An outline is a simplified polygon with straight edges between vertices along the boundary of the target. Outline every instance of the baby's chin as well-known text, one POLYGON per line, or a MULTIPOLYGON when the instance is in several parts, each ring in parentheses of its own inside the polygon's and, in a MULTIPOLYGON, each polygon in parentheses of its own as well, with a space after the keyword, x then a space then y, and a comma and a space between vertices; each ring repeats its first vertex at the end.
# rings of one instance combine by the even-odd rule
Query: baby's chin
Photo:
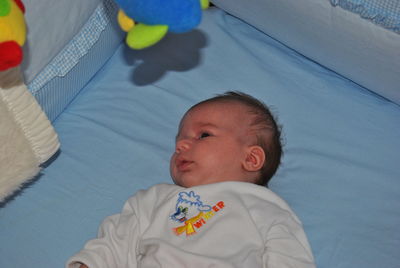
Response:
POLYGON ((199 185, 201 184, 190 182, 192 181, 187 181, 180 179, 173 179, 173 182, 177 185, 185 188, 189 188, 194 187, 199 185))
POLYGON ((206 182, 200 178, 196 176, 192 176, 192 174, 184 173, 186 174, 181 174, 178 176, 172 176, 172 179, 175 184, 182 187, 187 188, 193 187, 206 184, 206 182))

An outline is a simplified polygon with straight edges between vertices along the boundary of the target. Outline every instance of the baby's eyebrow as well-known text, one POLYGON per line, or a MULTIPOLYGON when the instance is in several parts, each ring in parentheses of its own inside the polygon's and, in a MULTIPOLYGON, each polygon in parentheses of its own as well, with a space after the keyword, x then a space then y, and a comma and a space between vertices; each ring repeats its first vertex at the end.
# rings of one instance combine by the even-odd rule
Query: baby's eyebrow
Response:
POLYGON ((198 126, 200 128, 209 127, 214 128, 218 128, 218 126, 212 123, 199 123, 198 126))

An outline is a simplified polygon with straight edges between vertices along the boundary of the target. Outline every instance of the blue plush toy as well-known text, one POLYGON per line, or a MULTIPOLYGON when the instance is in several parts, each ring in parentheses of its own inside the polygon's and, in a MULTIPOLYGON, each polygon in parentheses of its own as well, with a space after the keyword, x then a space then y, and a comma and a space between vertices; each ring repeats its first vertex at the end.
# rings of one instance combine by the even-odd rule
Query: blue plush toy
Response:
POLYGON ((156 43, 163 38, 168 31, 179 33, 188 32, 197 26, 201 20, 202 10, 209 6, 209 0, 116 0, 120 8, 118 16, 118 21, 122 29, 128 33, 126 41, 129 46, 134 49, 143 49, 156 43))

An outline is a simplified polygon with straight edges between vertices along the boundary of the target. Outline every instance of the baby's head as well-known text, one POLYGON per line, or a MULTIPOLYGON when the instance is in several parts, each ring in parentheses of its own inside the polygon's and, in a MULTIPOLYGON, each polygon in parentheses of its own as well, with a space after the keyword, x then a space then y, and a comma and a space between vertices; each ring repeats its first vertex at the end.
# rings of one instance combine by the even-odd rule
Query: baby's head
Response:
POLYGON ((188 187, 226 181, 237 181, 248 182, 266 186, 279 166, 282 152, 280 138, 280 131, 269 109, 260 101, 246 94, 238 92, 228 92, 199 103, 190 108, 182 118, 176 138, 176 149, 171 158, 170 168, 171 176, 176 184, 184 187, 188 187))

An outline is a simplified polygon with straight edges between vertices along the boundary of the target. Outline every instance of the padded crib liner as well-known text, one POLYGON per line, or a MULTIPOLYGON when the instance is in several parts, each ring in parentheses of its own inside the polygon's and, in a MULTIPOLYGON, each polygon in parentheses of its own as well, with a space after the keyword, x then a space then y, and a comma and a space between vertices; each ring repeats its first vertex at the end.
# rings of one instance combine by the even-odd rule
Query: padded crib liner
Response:
POLYGON ((347 10, 360 15, 362 18, 370 20, 377 24, 395 32, 400 34, 400 2, 397 0, 330 0, 334 6, 339 6, 347 10))
MULTIPOLYGON (((250 0, 245 1, 239 0, 211 0, 215 5, 250 24, 305 56, 370 90, 400 105, 400 76, 398 75, 400 67, 400 35, 362 18, 357 14, 348 11, 338 6, 333 6, 329 0, 282 0, 278 1, 250 0)), ((385 2, 393 2, 393 0, 348 0, 348 2, 356 2, 360 4, 376 2, 376 6, 385 2)), ((395 0, 397 7, 400 2, 395 0)))
POLYGON ((116 21, 116 15, 119 7, 111 0, 105 0, 100 3, 88 20, 79 32, 51 61, 28 85, 29 89, 36 98, 52 122, 65 108, 84 86, 110 57, 123 39, 124 34, 119 28, 116 21))
POLYGON ((55 1, 49 0, 23 0, 25 7, 25 18, 28 30, 27 33, 27 41, 23 48, 24 52, 24 58, 22 66, 25 81, 28 85, 35 77, 65 46, 79 31, 86 22, 98 5, 105 0, 59 0, 55 1))

